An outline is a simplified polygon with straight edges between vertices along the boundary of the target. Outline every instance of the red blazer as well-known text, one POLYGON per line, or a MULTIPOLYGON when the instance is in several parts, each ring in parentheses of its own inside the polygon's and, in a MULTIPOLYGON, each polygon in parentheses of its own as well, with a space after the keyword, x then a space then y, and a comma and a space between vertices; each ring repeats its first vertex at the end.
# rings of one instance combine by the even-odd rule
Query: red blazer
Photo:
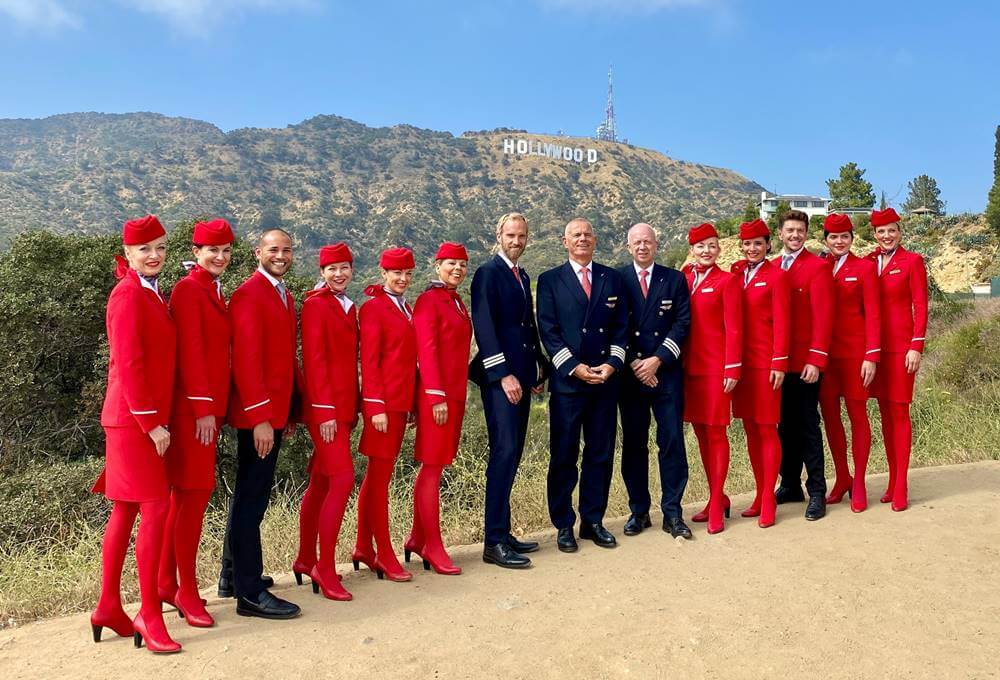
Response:
POLYGON ((235 428, 249 429, 266 420, 276 429, 284 428, 291 419, 297 381, 300 385, 296 352, 297 325, 294 301, 291 293, 287 292, 287 308, 283 303, 277 290, 260 271, 257 271, 232 294, 229 308, 232 327, 232 370, 233 380, 229 406, 229 424, 235 428))
POLYGON ((748 284, 744 284, 745 272, 749 265, 747 259, 732 264, 731 270, 742 290, 743 338, 743 352, 742 359, 744 367, 787 372, 789 353, 790 331, 790 293, 785 272, 778 266, 765 260, 754 273, 748 284))
MULTIPOLYGON (((786 273, 791 295, 790 314, 791 330, 788 372, 800 373, 806 363, 812 364, 822 370, 826 364, 829 350, 832 327, 833 285, 829 261, 815 255, 804 248, 786 273)), ((781 259, 779 255, 771 260, 780 269, 781 259)))
MULTIPOLYGON (((849 252, 841 267, 834 275, 834 315, 830 353, 831 357, 861 359, 878 362, 880 357, 880 306, 878 280, 875 265, 869 260, 860 258, 849 252)), ((831 264, 835 265, 836 260, 832 259, 831 264)))
POLYGON ((413 322, 416 338, 419 370, 420 388, 433 405, 449 400, 462 402, 466 401, 468 374, 468 357, 472 333, 470 316, 458 293, 441 285, 432 285, 416 301, 413 314, 413 322))
POLYGON ((739 279, 714 265, 696 289, 692 289, 695 276, 694 266, 689 264, 683 269, 691 294, 691 328, 683 355, 685 372, 691 375, 721 376, 726 378, 739 379, 742 365, 742 309, 739 279))
POLYGON ((177 327, 178 345, 178 365, 174 404, 174 412, 197 418, 212 415, 222 419, 226 416, 230 383, 230 329, 225 300, 218 292, 214 276, 206 270, 197 265, 175 285, 171 293, 169 307, 177 327))
POLYGON ((390 295, 385 292, 381 285, 368 286, 364 293, 372 297, 362 305, 359 312, 361 345, 362 412, 367 417, 391 411, 409 413, 414 411, 415 388, 417 371, 417 358, 416 339, 413 325, 390 295))
MULTIPOLYGON (((924 259, 920 255, 897 246, 896 251, 879 275, 881 311, 881 349, 886 352, 903 353, 912 349, 923 353, 928 319, 928 284, 924 259)), ((878 266, 880 250, 876 250, 867 256, 878 266)))
POLYGON ((309 292, 301 310, 302 344, 304 391, 304 420, 315 425, 334 419, 343 422, 354 422, 357 416, 359 399, 358 356, 359 335, 357 306, 353 304, 346 313, 331 289, 325 286, 309 292))
POLYGON ((167 306, 161 296, 141 284, 137 273, 125 265, 120 257, 116 274, 120 279, 110 294, 106 314, 106 326, 110 352, 106 392, 100 423, 105 427, 137 427, 147 433, 159 426, 168 426, 172 408, 176 360, 176 331, 167 306))

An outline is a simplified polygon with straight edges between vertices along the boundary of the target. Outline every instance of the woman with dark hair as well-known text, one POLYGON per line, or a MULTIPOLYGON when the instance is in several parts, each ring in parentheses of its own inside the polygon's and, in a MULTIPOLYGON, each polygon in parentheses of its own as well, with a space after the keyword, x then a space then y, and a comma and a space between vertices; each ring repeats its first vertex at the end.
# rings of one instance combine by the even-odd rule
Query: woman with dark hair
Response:
POLYGON ((866 406, 870 386, 876 374, 876 367, 880 357, 880 306, 877 275, 874 264, 869 260, 860 258, 849 252, 853 239, 853 225, 848 215, 830 214, 824 222, 824 239, 832 259, 834 286, 833 325, 828 363, 820 387, 820 405, 828 443, 836 472, 836 480, 826 500, 827 504, 841 502, 845 493, 850 495, 852 512, 860 512, 868 508, 865 476, 871 445, 871 429, 866 406), (841 417, 841 398, 845 404, 851 428, 851 452, 854 464, 853 480, 848 466, 846 433, 841 417))
POLYGON ((230 226, 224 219, 195 224, 192 240, 192 251, 196 260, 188 275, 175 285, 170 298, 170 311, 177 325, 178 369, 171 424, 171 445, 166 457, 171 493, 159 579, 160 599, 174 606, 190 626, 209 627, 215 624, 200 596, 196 575, 196 561, 205 511, 215 485, 216 446, 219 430, 225 417, 231 380, 230 367, 230 326, 220 280, 231 260, 234 237, 230 226))
POLYGON ((729 516, 724 489, 730 458, 730 448, 726 430, 729 423, 732 393, 741 375, 742 337, 741 298, 737 278, 717 266, 716 261, 721 251, 717 232, 712 224, 705 223, 691 229, 688 236, 693 263, 685 266, 684 271, 691 294, 691 328, 687 343, 684 382, 684 420, 691 423, 696 435, 709 486, 710 496, 706 511, 692 517, 693 521, 708 521, 708 533, 715 534, 724 530, 723 515, 729 516))
POLYGON ((872 393, 878 400, 889 470, 889 484, 880 502, 892 504, 893 511, 902 511, 908 508, 908 471, 912 442, 912 427, 909 408, 912 401, 915 378, 920 366, 925 340, 928 316, 928 284, 924 260, 919 254, 905 250, 901 245, 900 216, 891 208, 873 211, 871 221, 878 248, 868 256, 876 265, 879 281, 881 312, 881 362, 872 387, 872 393))
POLYGON ((776 503, 774 492, 781 461, 781 448, 777 429, 781 411, 781 388, 787 368, 790 331, 789 320, 790 293, 785 273, 766 258, 770 250, 770 232, 765 222, 759 219, 740 225, 739 237, 745 259, 733 264, 731 270, 742 285, 743 333, 742 376, 733 393, 733 415, 742 419, 747 441, 748 453, 756 484, 755 498, 749 507, 741 513, 743 517, 759 517, 758 525, 764 529, 775 523, 776 503))
POLYGON ((345 293, 353 275, 353 256, 346 243, 321 247, 318 260, 323 284, 308 293, 301 312, 303 370, 305 385, 304 411, 314 446, 314 454, 309 465, 310 481, 302 501, 300 516, 300 547, 292 570, 300 586, 303 574, 310 576, 314 593, 322 592, 327 599, 347 601, 353 597, 341 584, 335 569, 336 545, 344 514, 354 482, 354 471, 351 453, 351 433, 357 421, 358 395, 358 324, 356 307, 345 293), (319 539, 319 559, 316 553, 317 534, 319 539))
POLYGON ((181 646, 170 638, 163 621, 157 581, 164 527, 169 505, 169 482, 164 458, 172 438, 166 427, 170 421, 176 361, 176 330, 156 280, 167 257, 166 232, 154 215, 126 222, 123 228, 124 257, 116 256, 118 282, 109 296, 106 319, 110 355, 106 394, 100 419, 106 435, 106 466, 93 489, 113 501, 113 508, 106 527, 102 549, 102 574, 100 599, 90 619, 95 643, 100 641, 103 627, 109 627, 122 637, 133 636, 137 648, 144 639, 149 650, 160 653, 180 652, 181 646), (133 621, 122 609, 120 589, 121 574, 136 516, 141 515, 135 549, 142 606, 133 621))
POLYGON ((417 344, 419 379, 417 402, 417 427, 414 453, 421 466, 415 481, 413 527, 403 549, 408 562, 410 553, 417 553, 422 557, 425 570, 432 567, 439 574, 458 575, 462 569, 453 565, 443 545, 440 528, 440 480, 444 467, 451 464, 457 454, 465 408, 468 374, 468 357, 472 333, 470 315, 457 291, 468 272, 468 255, 463 244, 445 242, 439 248, 435 257, 438 277, 416 301, 413 318, 417 344))
POLYGON ((359 451, 368 458, 368 465, 358 498, 358 522, 357 541, 351 558, 356 571, 362 562, 376 572, 378 577, 400 582, 411 580, 412 575, 401 566, 393 550, 389 531, 388 488, 407 424, 413 414, 417 368, 417 349, 411 309, 403 296, 411 283, 415 265, 412 252, 406 248, 393 248, 382 252, 380 259, 382 284, 369 286, 364 293, 372 298, 362 305, 359 313, 362 395, 362 412, 365 419, 359 451), (373 537, 378 550, 372 546, 373 537))

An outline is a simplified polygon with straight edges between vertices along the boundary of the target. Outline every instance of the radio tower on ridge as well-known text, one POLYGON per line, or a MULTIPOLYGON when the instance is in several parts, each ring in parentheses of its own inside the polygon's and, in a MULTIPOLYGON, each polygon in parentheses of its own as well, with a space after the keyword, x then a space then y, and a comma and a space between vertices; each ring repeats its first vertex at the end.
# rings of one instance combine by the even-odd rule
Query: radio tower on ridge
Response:
POLYGON ((608 90, 605 120, 597 127, 596 134, 596 139, 603 141, 618 142, 616 118, 614 111, 613 98, 612 67, 609 65, 608 78, 608 90))

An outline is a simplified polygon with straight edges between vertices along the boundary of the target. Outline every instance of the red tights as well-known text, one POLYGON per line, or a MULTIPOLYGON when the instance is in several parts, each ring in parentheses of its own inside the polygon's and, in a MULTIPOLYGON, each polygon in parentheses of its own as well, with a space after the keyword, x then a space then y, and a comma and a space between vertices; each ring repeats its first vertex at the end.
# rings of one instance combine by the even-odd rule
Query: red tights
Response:
POLYGON ((354 484, 354 470, 345 470, 329 476, 313 472, 309 484, 303 497, 300 514, 300 542, 296 565, 307 573, 316 565, 323 583, 329 588, 335 588, 338 584, 335 570, 337 541, 346 507, 354 484), (317 537, 319 544, 319 556, 317 560, 317 537))
POLYGON ((161 600, 173 604, 179 599, 185 611, 203 612, 196 576, 197 553, 201 537, 204 515, 211 496, 212 490, 197 489, 189 490, 174 488, 171 493, 169 508, 165 524, 163 545, 159 569, 159 596, 161 600))
POLYGON ((871 429, 865 401, 858 399, 844 399, 851 428, 851 452, 854 464, 854 476, 852 480, 848 464, 846 432, 841 418, 840 396, 821 398, 820 404, 825 430, 836 473, 835 482, 826 502, 839 503, 846 492, 851 491, 852 509, 859 511, 867 507, 865 477, 871 446, 871 429))
POLYGON ((443 471, 443 466, 423 463, 415 480, 414 493, 413 524, 407 544, 420 547, 418 551, 423 558, 437 567, 450 568, 454 567, 443 545, 440 528, 440 481, 443 471))
POLYGON ((882 429, 889 471, 889 479, 887 489, 881 500, 884 504, 891 501, 893 510, 905 510, 908 505, 908 469, 910 460, 912 443, 912 424, 910 419, 909 404, 879 399, 878 402, 882 420, 882 429))
POLYGON ((756 484, 755 497, 750 509, 743 514, 747 516, 753 516, 759 512, 758 524, 764 528, 775 524, 776 504, 774 490, 780 467, 781 457, 781 448, 776 425, 756 423, 744 420, 743 425, 746 434, 749 457, 756 484))
POLYGON ((708 533, 718 533, 724 529, 723 515, 725 508, 724 484, 727 476, 730 459, 730 449, 725 426, 692 423, 697 438, 701 456, 708 480, 710 496, 708 507, 708 533))
POLYGON ((377 551, 377 560, 387 571, 398 572, 403 571, 392 546, 389 527, 388 489, 396 460, 369 457, 367 470, 359 492, 358 507, 358 528, 355 552, 361 555, 371 555, 373 538, 377 551))

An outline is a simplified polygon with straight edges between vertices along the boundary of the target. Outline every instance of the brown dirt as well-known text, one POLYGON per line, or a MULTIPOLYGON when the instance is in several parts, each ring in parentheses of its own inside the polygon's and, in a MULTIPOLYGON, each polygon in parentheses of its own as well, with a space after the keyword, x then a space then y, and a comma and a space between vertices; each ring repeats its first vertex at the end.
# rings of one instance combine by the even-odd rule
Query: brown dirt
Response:
MULTIPOLYGON (((420 571, 409 585, 377 581, 368 571, 346 574, 345 585, 356 595, 353 603, 330 603, 295 585, 288 575, 278 578, 277 592, 303 605, 304 615, 295 621, 273 622, 237 617, 231 602, 211 599, 210 610, 220 623, 211 630, 193 630, 169 613, 168 626, 185 651, 158 658, 120 638, 92 644, 86 614, 51 620, 0 632, 0 667, 4 678, 284 677, 639 677, 994 678, 1000 676, 1000 593, 996 567, 1000 554, 1000 461, 913 470, 911 477, 911 510, 896 514, 877 502, 864 514, 853 515, 846 504, 832 506, 827 519, 811 524, 803 520, 801 504, 779 507, 779 524, 765 531, 735 514, 724 533, 709 537, 698 524, 694 541, 671 540, 655 526, 638 537, 622 537, 620 520, 608 524, 619 535, 620 548, 606 551, 584 541, 578 554, 558 553, 551 532, 540 535, 543 545, 530 572, 504 571, 481 563, 477 545, 451 551, 466 573, 453 579, 420 571)), ((882 491, 884 475, 870 480, 871 496, 882 491)), ((734 498, 734 509, 743 508, 748 498, 734 498)))

